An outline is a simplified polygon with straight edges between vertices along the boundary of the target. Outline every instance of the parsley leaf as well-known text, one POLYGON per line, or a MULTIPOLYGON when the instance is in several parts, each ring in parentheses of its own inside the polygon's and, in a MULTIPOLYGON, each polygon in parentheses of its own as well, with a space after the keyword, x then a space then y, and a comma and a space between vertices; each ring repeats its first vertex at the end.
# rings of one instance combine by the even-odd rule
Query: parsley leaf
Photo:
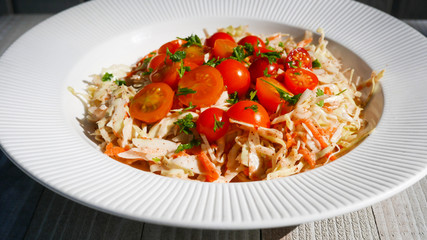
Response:
POLYGON ((186 71, 187 71, 187 72, 191 70, 189 66, 184 66, 184 63, 182 59, 181 62, 179 70, 178 68, 177 70, 180 77, 181 78, 182 78, 186 71))
POLYGON ((347 89, 345 89, 341 91, 337 94, 336 93, 337 96, 345 92, 347 89))
POLYGON ((216 67, 221 61, 222 63, 222 58, 221 60, 215 59, 217 58, 214 58, 210 59, 206 62, 202 64, 207 65, 212 67, 216 67))
POLYGON ((296 75, 301 75, 301 73, 299 72, 296 72, 292 74, 296 75))
POLYGON ((312 63, 312 67, 315 68, 321 68, 321 64, 318 60, 318 59, 314 60, 312 63))
POLYGON ((119 80, 113 81, 119 86, 127 84, 126 83, 126 81, 125 80, 121 80, 117 79, 119 80))
POLYGON ((157 163, 161 161, 161 159, 157 157, 153 157, 155 158, 152 158, 152 162, 153 161, 157 163))
POLYGON ((245 59, 247 55, 246 54, 243 46, 239 45, 237 47, 233 48, 233 52, 231 58, 241 62, 245 59))
POLYGON ((184 47, 188 47, 194 45, 201 47, 202 47, 201 41, 199 37, 197 35, 193 35, 192 33, 192 35, 186 38, 179 38, 178 36, 178 39, 185 40, 186 42, 187 43, 183 44, 184 47))
POLYGON ((267 38, 266 37, 265 44, 267 46, 268 46, 270 42, 271 41, 267 38))
POLYGON ((229 99, 225 101, 231 104, 234 104, 238 102, 238 95, 237 91, 233 92, 235 93, 229 94, 229 99))
POLYGON ((193 148, 195 146, 199 146, 201 144, 200 140, 194 139, 189 142, 190 143, 184 144, 180 144, 175 151, 175 153, 178 153, 184 150, 193 148))
POLYGON ((189 88, 178 88, 176 95, 177 96, 183 95, 192 94, 196 93, 197 91, 194 90, 189 88))
POLYGON ((251 91, 250 94, 250 100, 253 101, 257 101, 257 94, 256 96, 257 91, 255 90, 256 91, 251 91))
MULTIPOLYGON (((197 106, 192 104, 192 102, 189 102, 189 106, 188 107, 183 109, 183 111, 188 111, 189 110, 196 108, 197 106)), ((181 114, 182 112, 182 111, 180 112, 181 114)))
POLYGON ((278 46, 282 48, 284 48, 285 47, 283 42, 279 42, 278 46))
MULTIPOLYGON (((170 52, 168 48, 166 50, 167 57, 168 55, 170 59, 174 62, 178 62, 182 60, 186 57, 186 52, 184 51, 177 51, 173 54, 170 52)), ((166 62, 166 59, 165 60, 166 62)))
POLYGON ((188 134, 192 134, 192 132, 193 131, 189 130, 196 127, 196 123, 191 120, 193 120, 193 116, 191 114, 187 114, 184 118, 180 119, 177 120, 174 124, 179 126, 180 131, 178 132, 188 134))
POLYGON ((113 74, 106 72, 103 76, 101 80, 104 82, 107 81, 111 81, 113 77, 113 74))
POLYGON ((289 93, 277 87, 271 83, 263 79, 261 80, 263 81, 270 85, 274 87, 279 94, 280 98, 288 102, 289 104, 294 105, 297 103, 301 95, 302 94, 298 94, 291 97, 289 93))
POLYGON ((322 100, 317 103, 315 104, 318 105, 319 107, 323 107, 324 105, 324 100, 322 100))
POLYGON ((263 72, 264 76, 267 77, 271 77, 270 73, 269 75, 268 72, 268 68, 267 66, 263 72))
POLYGON ((148 70, 142 74, 145 76, 149 75, 153 72, 153 68, 148 68, 148 70))
POLYGON ((246 52, 246 53, 248 56, 253 55, 254 51, 254 46, 248 43, 245 43, 244 48, 246 52))
POLYGON ((262 57, 266 57, 268 60, 270 64, 271 64, 277 61, 281 56, 280 52, 273 51, 271 52, 260 53, 261 58, 262 57))
POLYGON ((214 126, 213 130, 215 133, 217 129, 218 130, 220 128, 222 128, 225 123, 225 122, 218 121, 215 114, 214 115, 214 126))
POLYGON ((258 112, 258 106, 254 104, 254 105, 249 106, 244 108, 244 110, 251 109, 255 112, 258 112))
MULTIPOLYGON (((289 64, 291 68, 298 68, 298 66, 293 65, 293 62, 292 61, 288 62, 285 62, 289 64)), ((301 66, 301 62, 299 60, 295 60, 298 62, 299 68, 301 66)))
POLYGON ((318 87, 316 94, 317 97, 324 95, 324 91, 319 88, 318 87))

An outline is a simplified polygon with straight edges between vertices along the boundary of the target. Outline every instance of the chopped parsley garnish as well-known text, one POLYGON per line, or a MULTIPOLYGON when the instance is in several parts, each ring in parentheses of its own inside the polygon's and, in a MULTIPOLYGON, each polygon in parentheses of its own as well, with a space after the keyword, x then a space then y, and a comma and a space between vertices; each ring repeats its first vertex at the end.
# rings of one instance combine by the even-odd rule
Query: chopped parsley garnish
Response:
POLYGON ((238 95, 237 91, 233 92, 235 93, 229 94, 229 99, 228 99, 225 101, 231 104, 234 104, 238 102, 238 95))
POLYGON ((238 46, 234 48, 233 47, 233 52, 231 58, 241 62, 247 57, 246 53, 243 46, 240 45, 238 46))
POLYGON ((324 100, 322 100, 317 103, 315 104, 318 105, 319 107, 323 107, 324 105, 324 100))
POLYGON ((113 74, 106 72, 103 76, 101 80, 104 82, 107 81, 111 81, 113 77, 113 74))
POLYGON ((257 94, 256 96, 257 91, 255 90, 256 91, 252 91, 248 94, 250 94, 250 100, 253 101, 257 101, 257 94))
POLYGON ((119 80, 113 81, 119 86, 124 85, 127 83, 125 82, 127 81, 123 80, 117 79, 119 80))
POLYGON ((180 130, 179 131, 180 133, 191 134, 193 134, 192 133, 191 129, 196 127, 196 123, 191 120, 193 120, 193 116, 191 114, 187 114, 184 118, 180 119, 173 123, 178 126, 180 130))
POLYGON ((153 68, 148 68, 148 70, 142 74, 145 76, 149 75, 153 72, 153 68))
POLYGON ((246 54, 249 56, 253 54, 254 52, 254 46, 248 43, 245 43, 244 48, 246 50, 246 54))
POLYGON ((294 75, 301 75, 301 73, 299 72, 295 72, 294 75))
POLYGON ((202 47, 201 41, 199 37, 197 35, 193 35, 192 33, 192 35, 186 38, 179 38, 178 36, 178 39, 185 40, 186 42, 187 43, 183 44, 184 47, 188 47, 194 45, 201 47, 202 47))
POLYGON ((189 102, 189 106, 188 107, 183 109, 183 111, 187 111, 195 108, 198 106, 192 104, 192 102, 189 102))
POLYGON ((161 159, 157 157, 153 157, 155 158, 152 158, 152 162, 153 161, 157 163, 161 161, 161 159))
POLYGON ((180 144, 175 151, 175 153, 178 153, 184 150, 194 148, 192 147, 199 146, 201 144, 200 140, 194 139, 189 142, 190 143, 184 144, 180 144))
POLYGON ((213 130, 215 133, 217 129, 218 130, 220 128, 222 128, 225 123, 225 122, 218 121, 215 114, 214 115, 214 126, 213 130))
POLYGON ((270 46, 266 46, 266 48, 270 50, 275 51, 276 49, 270 46))
POLYGON ((271 41, 267 38, 266 37, 265 44, 267 46, 268 46, 270 42, 271 41))
POLYGON ((221 63, 221 62, 225 60, 224 58, 220 59, 212 58, 213 59, 209 59, 206 63, 205 61, 204 65, 212 66, 210 67, 215 67, 221 63))
POLYGON ((279 42, 278 46, 282 48, 284 48, 285 47, 283 42, 279 42))
POLYGON ((312 63, 312 67, 315 68, 321 68, 321 64, 318 60, 318 59, 314 60, 312 63))
POLYGON ((254 105, 249 106, 244 108, 244 110, 251 109, 255 112, 258 112, 258 106, 254 104, 254 105))
POLYGON ((288 102, 289 104, 294 105, 297 103, 301 95, 302 94, 298 94, 291 97, 290 94, 283 90, 277 87, 271 83, 263 79, 261 79, 265 82, 270 85, 274 87, 279 94, 280 98, 288 102))
POLYGON ((345 89, 341 91, 337 94, 335 95, 339 95, 345 92, 347 89, 345 89))
MULTIPOLYGON (((173 54, 170 52, 168 48, 166 50, 167 57, 168 55, 170 59, 174 62, 178 62, 182 60, 186 57, 186 52, 184 51, 177 51, 173 54)), ((165 60, 166 62, 166 59, 165 60)))
POLYGON ((266 57, 268 60, 270 64, 271 64, 275 62, 281 57, 281 53, 276 51, 261 53, 260 50, 257 54, 257 56, 266 57))
POLYGON ((186 71, 187 71, 187 72, 191 70, 189 66, 184 66, 184 63, 182 59, 181 62, 179 70, 178 68, 177 70, 180 77, 181 78, 182 78, 186 71))
POLYGON ((319 88, 318 87, 316 94, 317 97, 324 95, 324 91, 319 88))
POLYGON ((296 60, 298 62, 298 66, 293 65, 293 62, 292 61, 288 62, 285 62, 289 64, 291 68, 297 68, 301 67, 302 63, 300 62, 302 61, 296 60))
POLYGON ((177 96, 183 95, 192 94, 196 93, 197 91, 194 90, 189 88, 178 88, 176 95, 177 96))
POLYGON ((264 76, 267 77, 271 77, 270 73, 269 75, 268 72, 268 67, 264 69, 266 70, 263 71, 264 76))

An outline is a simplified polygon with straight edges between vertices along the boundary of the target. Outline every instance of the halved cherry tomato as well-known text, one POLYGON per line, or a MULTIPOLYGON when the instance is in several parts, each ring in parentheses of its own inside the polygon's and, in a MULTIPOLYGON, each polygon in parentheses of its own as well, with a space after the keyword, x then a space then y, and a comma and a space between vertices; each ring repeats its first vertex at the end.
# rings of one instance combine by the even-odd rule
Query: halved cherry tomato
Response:
POLYGON ((286 69, 295 68, 305 68, 311 70, 312 68, 312 61, 310 55, 304 48, 299 47, 294 49, 287 55, 285 66, 286 69))
POLYGON ((202 65, 189 72, 185 74, 181 80, 179 80, 178 87, 177 95, 179 95, 179 101, 185 105, 188 106, 190 102, 194 105, 201 107, 207 107, 216 103, 222 93, 224 89, 223 79, 220 72, 216 68, 205 65, 202 65), (188 91, 186 95, 186 93, 183 89, 188 91), (196 93, 188 93, 194 91, 196 93))
POLYGON ((298 94, 302 93, 307 89, 313 90, 318 84, 318 79, 316 75, 312 72, 308 70, 300 68, 296 69, 292 68, 286 70, 284 79, 285 87, 290 90, 293 94, 298 94))
POLYGON ((165 61, 167 57, 166 54, 159 54, 157 55, 151 59, 150 63, 148 65, 148 69, 150 69, 150 68, 154 70, 156 70, 162 63, 163 62, 165 61))
POLYGON ((217 108, 208 108, 200 114, 198 119, 196 128, 199 133, 205 135, 209 142, 213 142, 220 138, 226 134, 229 127, 229 119, 225 111, 217 108))
POLYGON ((183 51, 187 54, 186 55, 184 59, 187 61, 191 61, 197 64, 198 65, 202 65, 204 62, 205 56, 204 58, 205 54, 203 47, 202 47, 195 45, 190 45, 192 46, 185 47, 181 47, 176 50, 179 51, 183 51))
POLYGON ((227 58, 231 56, 233 52, 233 50, 237 45, 235 42, 227 39, 217 39, 214 44, 214 46, 212 50, 212 54, 214 58, 227 58))
POLYGON ((132 117, 147 123, 153 123, 158 121, 165 117, 170 110, 172 106, 174 94, 173 90, 167 84, 163 83, 153 83, 146 86, 139 91, 130 102, 129 112, 132 117))
POLYGON ((261 77, 256 80, 256 88, 257 94, 256 94, 259 100, 259 103, 265 107, 268 111, 272 112, 276 112, 277 108, 279 104, 283 103, 286 110, 284 111, 288 112, 290 111, 290 107, 287 102, 281 99, 279 94, 275 87, 276 87, 286 92, 287 92, 292 96, 294 95, 289 91, 279 82, 272 78, 262 77, 261 77))
POLYGON ((233 42, 235 42, 234 38, 227 33, 223 32, 217 32, 211 36, 210 37, 206 39, 205 44, 207 46, 213 48, 214 46, 215 41, 219 39, 225 39, 229 40, 233 42))
POLYGON ((218 65, 216 67, 220 72, 224 80, 224 84, 227 88, 228 93, 231 94, 237 91, 239 97, 244 97, 249 89, 251 76, 249 72, 245 65, 238 61, 233 59, 228 59, 223 61, 218 65))
POLYGON ((150 80, 153 82, 162 82, 168 84, 172 89, 176 89, 178 82, 180 78, 179 77, 178 71, 180 67, 180 62, 164 61, 159 64, 159 65, 157 69, 153 71, 150 75, 150 80))
POLYGON ((265 108, 260 104, 256 102, 252 101, 240 101, 233 105, 227 112, 228 117, 235 120, 251 124, 257 127, 263 127, 270 128, 270 119, 268 114, 265 108))
POLYGON ((254 48, 255 51, 254 54, 258 52, 261 49, 265 49, 266 46, 263 40, 256 36, 250 35, 245 37, 240 40, 239 39, 238 45, 245 45, 245 43, 247 43, 251 44, 254 48))
POLYGON ((276 75, 279 68, 278 64, 274 63, 270 63, 268 59, 264 57, 260 58, 256 58, 250 66, 249 69, 251 80, 254 84, 256 82, 257 78, 262 77, 263 77, 266 69, 267 69, 267 74, 274 75, 276 75))
POLYGON ((169 49, 169 50, 172 54, 176 52, 179 47, 181 47, 182 44, 186 43, 186 41, 179 39, 177 39, 164 44, 158 49, 158 53, 160 54, 162 53, 166 54, 166 50, 169 49))

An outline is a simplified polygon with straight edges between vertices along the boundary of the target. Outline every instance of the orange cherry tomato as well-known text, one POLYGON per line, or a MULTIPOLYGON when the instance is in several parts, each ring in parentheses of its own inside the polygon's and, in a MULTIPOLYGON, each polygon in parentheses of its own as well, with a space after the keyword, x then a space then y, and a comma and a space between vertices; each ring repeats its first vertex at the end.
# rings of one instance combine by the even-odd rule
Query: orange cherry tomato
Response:
POLYGON ((240 40, 239 39, 238 45, 243 45, 244 47, 245 43, 247 43, 251 44, 254 48, 254 54, 260 50, 261 49, 265 49, 266 46, 263 40, 256 36, 250 35, 245 37, 240 40))
POLYGON ((170 110, 172 106, 174 94, 173 90, 167 84, 163 83, 153 83, 146 86, 139 91, 130 102, 129 112, 132 117, 147 123, 153 123, 158 121, 165 117, 170 110))
POLYGON ((287 92, 292 96, 294 95, 289 91, 279 82, 272 78, 262 77, 261 77, 256 80, 256 86, 257 96, 259 100, 259 103, 265 107, 269 112, 276 112, 277 108, 281 103, 285 104, 285 110, 286 112, 290 111, 290 107, 287 102, 281 99, 279 94, 278 92, 275 87, 287 92), (272 85, 276 86, 274 87, 272 85))
POLYGON ((182 44, 186 43, 186 41, 179 39, 177 39, 164 44, 158 49, 158 53, 161 54, 161 53, 166 54, 167 51, 165 50, 169 49, 169 50, 172 54, 176 52, 179 47, 181 47, 182 44))
POLYGON ((318 84, 318 79, 316 75, 312 72, 308 70, 300 68, 292 68, 286 70, 284 79, 285 87, 294 94, 298 94, 302 93, 307 89, 313 90, 318 84))
POLYGON ((244 97, 246 94, 250 86, 250 74, 248 70, 245 65, 240 62, 233 59, 228 59, 223 61, 218 65, 216 67, 220 72, 224 80, 224 84, 227 88, 228 94, 232 94, 237 91, 239 97, 244 97))
POLYGON ((214 46, 212 50, 212 54, 214 58, 227 58, 231 56, 233 52, 233 50, 237 45, 235 42, 227 39, 217 39, 214 44, 214 46))
POLYGON ((265 108, 260 104, 256 102, 252 101, 240 101, 233 105, 227 112, 228 117, 235 120, 251 124, 257 127, 261 127, 270 128, 270 119, 268 114, 265 108))
POLYGON ((196 63, 197 65, 201 65, 204 63, 205 57, 205 53, 203 47, 202 47, 195 45, 190 45, 192 46, 185 47, 181 47, 176 50, 179 51, 183 51, 186 53, 186 57, 183 59, 186 61, 190 61, 196 63))
POLYGON ((226 134, 229 127, 229 119, 225 111, 217 108, 208 108, 200 114, 196 124, 197 124, 196 129, 199 133, 205 135, 209 142, 215 141, 220 138, 226 134))
POLYGON ((155 70, 151 73, 149 78, 153 83, 158 82, 162 82, 168 84, 172 89, 176 89, 178 82, 180 78, 179 77, 178 71, 180 68, 180 62, 164 61, 159 64, 159 65, 156 70, 155 70))
POLYGON ((265 71, 267 72, 265 73, 272 75, 276 75, 279 68, 279 65, 276 63, 270 63, 268 59, 268 58, 263 57, 261 58, 256 58, 250 66, 249 69, 251 80, 254 84, 256 82, 257 78, 262 77, 264 76, 265 71))
POLYGON ((163 62, 165 61, 167 57, 166 54, 159 54, 157 55, 151 59, 150 63, 148 65, 148 69, 150 69, 150 68, 154 70, 156 70, 162 63, 163 62))
POLYGON ((294 49, 288 54, 288 55, 285 62, 285 67, 286 69, 295 68, 305 68, 311 70, 312 70, 312 63, 310 55, 304 48, 299 47, 294 49))
POLYGON ((229 40, 233 42, 235 42, 234 38, 230 35, 228 33, 222 32, 217 32, 211 36, 210 37, 206 39, 205 44, 207 46, 213 48, 214 46, 215 41, 219 39, 225 39, 229 40))
POLYGON ((179 101, 187 106, 191 103, 190 102, 198 107, 207 107, 216 103, 223 91, 224 87, 223 80, 220 72, 216 69, 207 65, 203 65, 198 67, 184 75, 180 81, 179 79, 177 94, 179 97, 179 101))

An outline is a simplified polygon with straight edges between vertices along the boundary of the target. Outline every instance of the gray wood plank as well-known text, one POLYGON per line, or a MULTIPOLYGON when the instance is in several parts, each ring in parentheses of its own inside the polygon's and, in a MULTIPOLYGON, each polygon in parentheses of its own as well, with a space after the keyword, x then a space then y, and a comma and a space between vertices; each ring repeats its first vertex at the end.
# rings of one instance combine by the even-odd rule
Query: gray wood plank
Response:
POLYGON ((39 1, 19 0, 12 0, 13 8, 15 14, 23 14, 46 13, 56 13, 77 5, 80 3, 84 2, 84 0, 47 0, 39 1))
POLYGON ((391 14, 392 10, 393 2, 393 0, 357 0, 357 1, 368 5, 378 9, 387 13, 391 14))
POLYGON ((45 189, 40 200, 33 218, 26 234, 25 239, 111 239, 140 239, 144 223, 130 220, 114 216, 94 210, 74 202, 52 192, 52 191, 45 189))
POLYGON ((392 14, 398 18, 413 19, 427 19, 427 1, 423 0, 395 0, 394 2, 392 14))
POLYGON ((260 230, 246 230, 234 231, 212 230, 191 229, 171 227, 152 224, 148 224, 146 223, 144 227, 143 234, 141 239, 144 240, 158 239, 161 240, 178 239, 199 240, 258 240, 261 238, 260 234, 260 230))

